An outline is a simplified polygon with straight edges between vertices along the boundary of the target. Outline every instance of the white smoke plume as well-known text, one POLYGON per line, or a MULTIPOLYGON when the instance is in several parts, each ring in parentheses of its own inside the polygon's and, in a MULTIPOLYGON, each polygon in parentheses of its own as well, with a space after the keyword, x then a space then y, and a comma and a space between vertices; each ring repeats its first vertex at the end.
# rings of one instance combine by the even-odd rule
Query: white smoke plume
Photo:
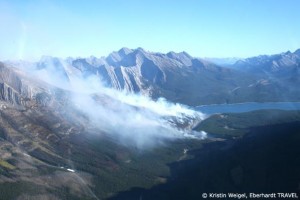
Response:
MULTIPOLYGON (((138 94, 129 93, 106 87, 103 85, 99 76, 93 75, 86 78, 74 73, 68 73, 68 85, 62 78, 61 72, 55 72, 55 67, 48 64, 47 68, 42 69, 32 72, 41 79, 64 89, 70 90, 72 94, 71 99, 76 108, 89 117, 92 125, 104 132, 114 136, 126 145, 131 144, 138 148, 142 148, 152 146, 162 143, 166 140, 182 138, 199 138, 201 139, 206 137, 206 133, 192 131, 192 127, 197 123, 204 119, 206 115, 191 109, 184 105, 171 103, 163 99, 153 100, 148 97, 138 94)), ((64 68, 70 68, 67 63, 64 63, 64 68)))

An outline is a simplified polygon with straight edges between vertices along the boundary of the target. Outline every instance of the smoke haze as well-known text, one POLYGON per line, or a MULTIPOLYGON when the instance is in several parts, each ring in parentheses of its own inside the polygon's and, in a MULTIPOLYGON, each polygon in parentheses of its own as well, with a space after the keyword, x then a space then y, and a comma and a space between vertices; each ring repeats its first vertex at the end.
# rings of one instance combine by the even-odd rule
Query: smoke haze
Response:
POLYGON ((193 126, 205 118, 204 114, 191 109, 184 105, 171 103, 164 99, 159 99, 155 101, 146 96, 126 92, 106 87, 101 83, 101 77, 94 75, 83 77, 74 71, 73 67, 67 63, 63 63, 64 71, 67 75, 58 70, 50 61, 41 69, 30 70, 30 73, 42 80, 58 87, 71 91, 71 100, 77 110, 81 111, 89 118, 91 125, 104 132, 110 134, 117 136, 121 143, 133 145, 138 148, 148 147, 163 143, 165 140, 169 140, 183 138, 205 138, 207 134, 192 131, 193 126))

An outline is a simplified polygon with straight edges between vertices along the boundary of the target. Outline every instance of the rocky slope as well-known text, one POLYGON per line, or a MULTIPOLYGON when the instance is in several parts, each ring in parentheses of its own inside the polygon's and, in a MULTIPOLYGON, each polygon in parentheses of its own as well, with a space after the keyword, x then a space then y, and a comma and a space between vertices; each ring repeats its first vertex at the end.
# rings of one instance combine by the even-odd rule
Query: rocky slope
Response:
POLYGON ((63 194, 75 199, 79 196, 92 198, 87 185, 81 184, 77 181, 82 180, 88 177, 87 172, 79 179, 78 176, 67 171, 67 168, 71 168, 70 163, 66 156, 67 147, 71 144, 65 142, 72 135, 81 133, 83 129, 81 115, 74 113, 64 114, 69 110, 65 105, 64 92, 41 81, 32 80, 23 73, 17 69, 8 67, 1 63, 0 66, 0 74, 1 96, 0 103, 1 107, 0 114, 0 187, 1 199, 59 199, 58 197, 63 194), (67 193, 59 190, 62 186, 72 191, 67 193), (68 188, 67 184, 74 184, 68 188), (63 181, 60 177, 65 177, 63 181), (66 168, 60 168, 62 165, 66 168))
POLYGON ((0 63, 0 99, 4 101, 8 101, 13 104, 17 104, 20 105, 22 100, 21 95, 22 93, 27 97, 31 95, 25 93, 29 93, 28 92, 27 88, 23 86, 21 80, 17 77, 15 73, 11 72, 13 71, 5 67, 3 63, 0 63))

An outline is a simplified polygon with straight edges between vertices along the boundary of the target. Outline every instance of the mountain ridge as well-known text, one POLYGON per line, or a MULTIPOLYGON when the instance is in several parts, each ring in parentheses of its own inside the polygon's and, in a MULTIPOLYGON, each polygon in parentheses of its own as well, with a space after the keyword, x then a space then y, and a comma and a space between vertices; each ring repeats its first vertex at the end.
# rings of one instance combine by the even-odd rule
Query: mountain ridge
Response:
MULTIPOLYGON (((280 97, 280 91, 288 91, 287 97, 291 99, 298 100, 297 96, 298 92, 293 82, 298 80, 300 58, 299 54, 300 48, 293 53, 289 52, 267 56, 265 55, 240 60, 230 66, 220 66, 204 59, 191 57, 187 52, 182 52, 176 53, 172 51, 165 54, 163 53, 146 51, 143 48, 131 49, 124 47, 119 50, 111 53, 106 57, 71 58, 63 59, 52 57, 44 57, 39 61, 30 65, 32 69, 40 71, 47 71, 48 74, 52 74, 59 77, 63 85, 67 85, 70 77, 77 76, 85 78, 93 76, 102 81, 103 85, 117 89, 135 93, 140 93, 155 99, 163 97, 171 101, 191 105, 197 105, 215 103, 230 103, 250 101, 274 101, 272 100, 284 101, 284 97, 280 97), (274 91, 270 92, 271 87, 274 91), (292 89, 288 88, 292 85, 292 89), (255 93, 259 95, 252 95, 255 93)), ((22 62, 17 65, 22 65, 22 62)))
POLYGON ((247 71, 252 72, 266 72, 275 73, 284 70, 290 70, 298 67, 300 62, 300 48, 293 52, 293 53, 289 51, 277 54, 271 55, 262 55, 248 58, 237 61, 232 67, 247 71))

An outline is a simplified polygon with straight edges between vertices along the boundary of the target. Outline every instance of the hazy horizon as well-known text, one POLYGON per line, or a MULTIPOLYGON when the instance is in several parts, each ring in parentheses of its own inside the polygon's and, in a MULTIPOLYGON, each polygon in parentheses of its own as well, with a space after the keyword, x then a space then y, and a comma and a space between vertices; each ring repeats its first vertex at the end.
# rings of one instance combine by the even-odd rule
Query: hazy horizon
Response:
MULTIPOLYGON (((288 50, 272 53, 274 54, 268 54, 264 53, 247 57, 240 57, 234 56, 224 57, 220 57, 212 56, 210 57, 198 55, 193 55, 188 52, 184 51, 169 51, 165 52, 153 51, 140 47, 135 47, 137 48, 130 48, 128 49, 134 50, 140 48, 141 48, 145 51, 151 53, 159 53, 166 54, 171 52, 180 53, 184 52, 187 53, 194 58, 198 58, 214 62, 218 63, 217 59, 218 60, 227 60, 225 59, 234 60, 245 59, 253 57, 262 56, 267 55, 265 56, 269 56, 288 52, 289 51, 293 53, 298 50, 300 49, 300 47, 294 51, 288 50)), ((110 52, 106 55, 101 55, 95 56, 97 55, 77 56, 66 56, 46 55, 40 55, 39 57, 29 58, 16 58, 6 59, 0 60, 0 62, 2 61, 6 62, 23 61, 33 62, 37 62, 41 60, 45 57, 49 57, 61 59, 65 60, 70 58, 73 59, 79 59, 83 58, 83 59, 92 57, 99 58, 104 58, 108 57, 111 53, 116 52, 117 52, 122 49, 128 47, 123 47, 118 49, 117 49, 110 52)))

